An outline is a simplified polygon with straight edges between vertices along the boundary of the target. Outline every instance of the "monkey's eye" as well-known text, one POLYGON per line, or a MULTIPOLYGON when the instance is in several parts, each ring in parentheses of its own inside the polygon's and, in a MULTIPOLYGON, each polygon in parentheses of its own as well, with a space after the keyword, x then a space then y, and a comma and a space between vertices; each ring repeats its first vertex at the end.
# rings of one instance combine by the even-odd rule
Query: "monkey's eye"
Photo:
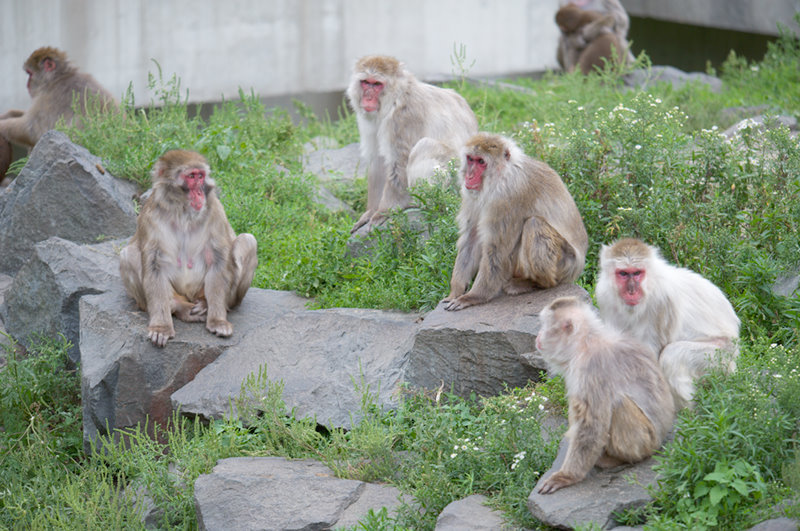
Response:
POLYGON ((481 166, 485 166, 486 164, 485 160, 481 157, 474 157, 468 154, 467 159, 467 160, 469 164, 477 164, 481 166))
POLYGON ((363 80, 361 81, 362 87, 379 88, 383 86, 383 83, 379 81, 366 79, 368 80, 363 80))

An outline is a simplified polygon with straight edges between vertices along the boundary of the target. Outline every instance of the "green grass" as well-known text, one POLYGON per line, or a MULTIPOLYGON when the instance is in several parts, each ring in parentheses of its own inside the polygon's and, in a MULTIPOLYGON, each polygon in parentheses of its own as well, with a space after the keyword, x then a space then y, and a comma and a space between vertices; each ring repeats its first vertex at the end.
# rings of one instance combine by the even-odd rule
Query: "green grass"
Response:
MULTIPOLYGON (((797 272, 800 243, 800 146, 786 129, 746 130, 731 143, 719 135, 735 119, 721 111, 730 107, 768 105, 771 113, 800 116, 800 44, 788 34, 771 46, 763 61, 749 63, 732 54, 719 72, 725 86, 719 95, 695 84, 678 89, 659 84, 645 91, 624 89, 616 71, 593 77, 549 75, 538 81, 516 81, 526 92, 490 88, 462 81, 451 85, 473 105, 482 129, 512 135, 528 154, 543 159, 561 174, 580 208, 591 240, 585 272, 578 282, 592 293, 600 244, 631 235, 658 246, 669 261, 698 271, 724 289, 742 320, 742 353, 734 375, 711 374, 700 383, 696 409, 680 413, 675 439, 658 459, 662 478, 650 506, 623 516, 631 523, 644 520, 653 529, 693 529, 751 525, 774 514, 779 504, 790 517, 800 517, 795 494, 800 486, 797 419, 800 415, 800 299, 776 294, 772 287, 781 274, 797 272)), ((127 434, 136 443, 129 449, 108 445, 105 452, 83 455, 78 377, 65 366, 67 344, 56 338, 44 338, 27 358, 7 351, 8 365, 0 373, 0 529, 138 528, 142 509, 136 498, 145 488, 161 511, 160 528, 194 529, 193 480, 221 458, 245 454, 319 458, 343 477, 394 483, 426 511, 406 506, 395 519, 379 511, 362 520, 364 529, 433 529, 438 512, 450 501, 480 492, 516 526, 536 528, 524 504, 537 479, 552 463, 559 434, 545 444, 540 429, 543 411, 564 411, 563 383, 552 379, 491 397, 460 398, 445 392, 407 393, 397 411, 379 411, 369 389, 363 389, 362 421, 350 431, 317 432, 314 421, 285 415, 280 381, 267 384, 263 373, 246 382, 244 392, 263 396, 255 408, 240 403, 240 417, 200 424, 176 418, 156 442, 139 430, 127 434)), ((369 257, 350 258, 346 247, 353 219, 317 207, 310 199, 315 177, 303 174, 300 158, 304 144, 317 135, 331 136, 343 144, 358 140, 355 119, 343 109, 336 122, 316 117, 299 105, 304 125, 295 125, 284 111, 264 108, 253 93, 217 106, 206 121, 191 114, 177 79, 155 74, 149 86, 157 105, 138 110, 130 92, 119 115, 92 118, 84 129, 68 131, 72 138, 103 158, 110 172, 148 186, 151 165, 164 150, 181 147, 201 151, 209 160, 233 229, 254 233, 259 243, 258 287, 291 290, 313 299, 313 307, 348 306, 427 311, 446 295, 455 252, 458 190, 445 184, 424 186, 414 191, 419 207, 415 222, 399 213, 386 225, 369 257)), ((333 189, 358 212, 363 209, 366 186, 362 180, 333 189)))

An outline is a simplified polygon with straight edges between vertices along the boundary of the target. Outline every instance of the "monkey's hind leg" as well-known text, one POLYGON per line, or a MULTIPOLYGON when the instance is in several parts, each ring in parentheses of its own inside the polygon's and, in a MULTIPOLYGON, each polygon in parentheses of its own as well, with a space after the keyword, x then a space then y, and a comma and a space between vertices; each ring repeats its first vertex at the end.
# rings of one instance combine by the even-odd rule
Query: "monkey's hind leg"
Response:
MULTIPOLYGON (((641 461, 653 454, 660 445, 654 425, 634 401, 626 396, 614 410, 612 416, 609 438, 604 452, 610 459, 603 464, 614 466, 623 462, 632 463, 641 461), (613 459, 619 460, 618 464, 613 464, 613 459)), ((599 460, 597 466, 602 466, 599 460)))
POLYGON ((143 311, 147 311, 147 306, 145 292, 143 286, 142 266, 141 259, 141 253, 136 243, 128 245, 121 250, 120 255, 120 276, 126 291, 130 297, 134 299, 138 307, 143 311))
POLYGON ((231 288, 228 298, 228 308, 234 308, 240 304, 251 285, 258 262, 257 251, 257 243, 255 238, 252 234, 246 233, 242 233, 236 237, 231 248, 231 267, 233 271, 231 288))
POLYGON ((552 288, 566 280, 575 280, 571 278, 576 260, 575 252, 571 244, 554 228, 547 221, 537 216, 528 219, 524 225, 514 273, 515 279, 529 279, 536 288, 552 288))

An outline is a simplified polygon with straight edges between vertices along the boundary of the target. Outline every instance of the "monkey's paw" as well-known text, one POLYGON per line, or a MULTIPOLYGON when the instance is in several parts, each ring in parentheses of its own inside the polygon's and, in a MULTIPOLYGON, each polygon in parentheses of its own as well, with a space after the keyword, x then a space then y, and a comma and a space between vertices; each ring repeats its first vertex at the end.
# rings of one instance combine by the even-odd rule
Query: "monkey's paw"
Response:
POLYGON ((458 311, 477 304, 473 299, 465 296, 462 296, 450 301, 445 300, 446 304, 445 303, 444 309, 448 311, 458 311))
POLYGON ((574 478, 560 472, 556 472, 541 484, 538 490, 539 494, 551 494, 562 488, 573 484, 576 482, 574 478))
POLYGON ((374 213, 374 210, 367 210, 359 219, 354 225, 350 232, 354 233, 363 226, 367 224, 370 220, 374 213))
POLYGON ((206 326, 207 330, 216 335, 222 337, 228 337, 232 335, 233 331, 233 325, 228 321, 224 319, 216 319, 212 320, 207 320, 206 326))
POLYGON ((169 339, 174 338, 175 334, 173 326, 169 325, 152 325, 148 327, 148 337, 153 344, 155 346, 163 348, 169 339))

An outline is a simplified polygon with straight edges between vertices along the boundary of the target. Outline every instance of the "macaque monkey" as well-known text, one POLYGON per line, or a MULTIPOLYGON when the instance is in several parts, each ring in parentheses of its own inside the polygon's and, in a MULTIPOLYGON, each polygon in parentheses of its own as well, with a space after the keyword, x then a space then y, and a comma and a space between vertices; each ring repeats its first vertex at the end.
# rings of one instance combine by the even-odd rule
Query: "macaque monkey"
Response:
MULTIPOLYGON (((23 66, 28 76, 28 92, 31 96, 31 107, 26 111, 11 110, 0 116, 0 145, 5 140, 31 149, 43 134, 53 128, 62 116, 68 124, 74 119, 73 100, 77 99, 79 112, 84 113, 91 98, 95 98, 100 106, 105 109, 116 109, 117 105, 112 95, 89 74, 80 71, 71 64, 65 53, 56 48, 44 47, 33 52, 23 66)), ((3 156, 0 154, 0 169, 2 169, 3 156)), ((5 173, 4 169, 0 176, 0 180, 5 173)))
POLYGON ((548 288, 576 280, 584 269, 588 238, 581 216, 572 197, 558 174, 546 164, 528 157, 511 139, 498 135, 479 133, 468 140, 463 150, 461 171, 462 181, 462 205, 457 218, 460 235, 457 244, 457 255, 452 274, 449 295, 445 300, 445 310, 457 310, 490 301, 504 292, 511 295, 529 292, 536 288, 548 288), (474 277, 474 282, 468 293, 467 287, 474 277))
POLYGON ((604 59, 620 63, 625 61, 626 55, 623 43, 613 31, 614 21, 613 16, 596 11, 582 10, 572 4, 568 4, 560 9, 556 14, 556 21, 561 31, 562 40, 565 44, 561 57, 564 70, 571 73, 577 67, 585 75, 592 72, 596 68, 604 68, 604 59))
POLYGON ((246 233, 235 235, 219 199, 205 158, 198 153, 172 149, 158 159, 152 171, 153 189, 142 207, 133 239, 120 253, 120 273, 127 292, 142 310, 149 313, 148 339, 161 348, 175 335, 171 314, 186 322, 206 321, 206 329, 220 337, 229 337, 234 327, 227 319, 227 311, 240 303, 251 284, 257 264, 257 244, 253 235, 246 233))
POLYGON ((659 368, 655 353, 650 347, 605 326, 589 304, 574 297, 562 297, 553 302, 540 313, 541 327, 536 339, 536 346, 553 371, 564 376, 568 405, 567 453, 560 469, 539 483, 538 493, 548 494, 581 481, 594 465, 605 468, 642 461, 657 451, 672 426, 675 412, 670 389, 659 368))
MULTIPOLYGON (((628 15, 619 0, 559 0, 560 7, 568 6, 576 10, 599 12, 600 15, 604 15, 585 25, 576 33, 567 36, 562 28, 557 51, 557 59, 563 70, 570 72, 578 65, 577 58, 590 42, 594 40, 599 36, 609 32, 614 34, 620 46, 616 46, 617 53, 622 53, 625 61, 632 61, 634 58, 627 45, 627 35, 630 23, 628 15)), ((607 36, 603 40, 608 41, 607 36)))
POLYGON ((600 253, 599 276, 595 293, 601 316, 609 324, 647 344, 658 354, 661 367, 671 387, 677 409, 690 405, 695 391, 694 380, 714 364, 732 372, 736 369, 735 359, 738 353, 739 320, 732 306, 720 289, 708 280, 693 271, 671 265, 663 259, 657 249, 637 239, 622 239, 610 246, 603 246, 600 253))
POLYGON ((466 139, 477 131, 477 121, 467 102, 454 91, 419 82, 396 58, 385 56, 366 56, 356 62, 346 95, 356 114, 360 138, 361 155, 369 163, 367 210, 354 225, 352 232, 367 224, 371 227, 381 223, 390 209, 409 207, 410 201, 409 188, 420 180, 429 178, 436 166, 444 166, 452 159, 458 157, 458 150, 466 139))

